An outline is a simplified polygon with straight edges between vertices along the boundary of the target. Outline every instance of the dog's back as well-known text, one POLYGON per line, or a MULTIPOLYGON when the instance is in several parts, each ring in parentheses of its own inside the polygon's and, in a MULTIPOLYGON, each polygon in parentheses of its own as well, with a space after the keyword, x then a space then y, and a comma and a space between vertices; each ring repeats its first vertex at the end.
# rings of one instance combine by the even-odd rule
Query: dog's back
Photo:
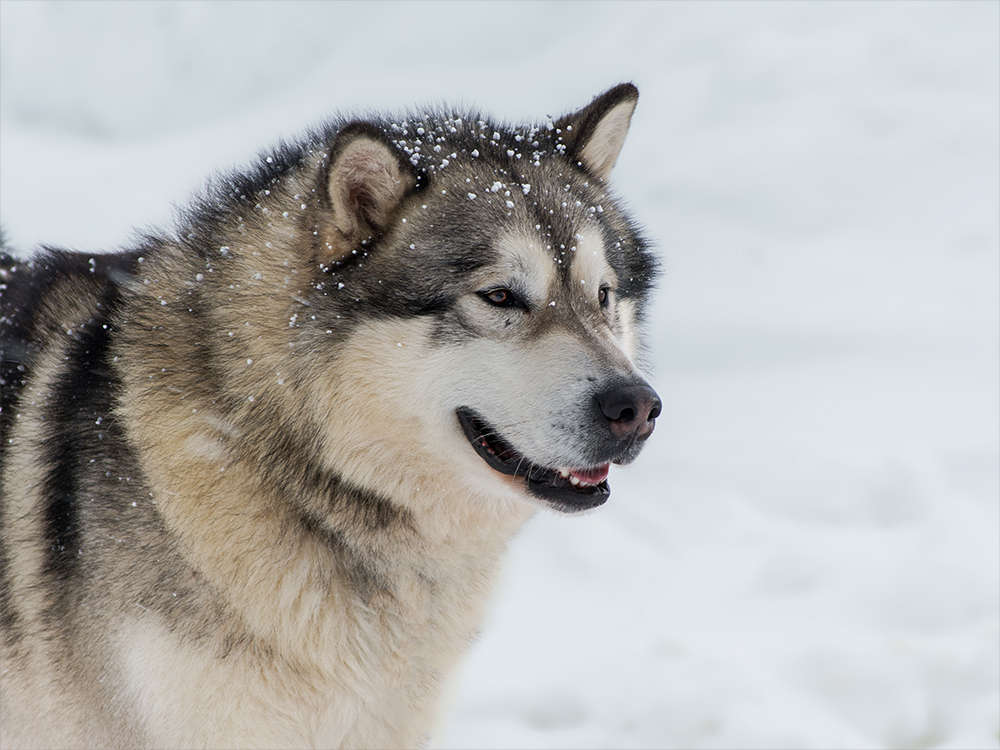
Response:
MULTIPOLYGON (((94 584, 104 555, 84 559, 85 537, 94 540, 103 537, 102 546, 126 530, 103 506, 104 493, 94 468, 120 474, 129 455, 111 413, 116 384, 108 366, 109 318, 119 296, 119 285, 135 265, 135 255, 97 255, 48 251, 26 262, 4 255, 1 272, 2 313, 0 317, 0 387, 2 391, 2 445, 0 451, 0 612, 2 631, 2 675, 0 679, 0 731, 4 747, 109 744, 117 739, 98 730, 113 703, 114 685, 109 685, 100 663, 79 656, 103 651, 98 644, 108 642, 106 615, 95 606, 101 584, 94 584), (59 721, 38 722, 38 713, 60 715, 59 721), (79 502, 90 493, 91 503, 79 502)), ((132 466, 125 471, 142 480, 132 466)))

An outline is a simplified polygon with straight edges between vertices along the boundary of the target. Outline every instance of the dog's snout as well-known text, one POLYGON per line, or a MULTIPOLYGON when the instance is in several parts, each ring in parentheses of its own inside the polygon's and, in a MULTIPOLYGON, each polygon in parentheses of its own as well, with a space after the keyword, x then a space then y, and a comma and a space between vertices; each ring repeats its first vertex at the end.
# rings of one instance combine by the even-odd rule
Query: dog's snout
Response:
POLYGON ((651 434, 655 425, 655 421, 661 410, 661 402, 655 391, 646 382, 636 384, 620 385, 598 394, 595 397, 602 413, 609 421, 612 434, 619 439, 631 437, 635 440, 643 440, 651 434))

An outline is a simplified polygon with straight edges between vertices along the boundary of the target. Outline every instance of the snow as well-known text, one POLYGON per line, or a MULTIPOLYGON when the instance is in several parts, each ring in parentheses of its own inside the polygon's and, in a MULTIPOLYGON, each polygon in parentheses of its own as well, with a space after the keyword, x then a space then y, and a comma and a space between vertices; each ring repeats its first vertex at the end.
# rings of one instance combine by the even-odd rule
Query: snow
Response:
POLYGON ((481 638, 465 663, 435 741, 441 747, 583 747, 996 748, 1000 742, 1000 6, 994 2, 866 3, 418 3, 12 3, 0 3, 0 203, 5 234, 20 249, 44 242, 91 250, 116 247, 136 228, 163 225, 212 171, 245 162, 258 150, 336 112, 440 102, 476 104, 508 120, 547 122, 621 80, 634 80, 642 96, 612 181, 659 247, 666 272, 651 312, 649 363, 665 409, 647 449, 633 467, 612 469, 610 502, 584 518, 541 514, 517 537, 481 638))

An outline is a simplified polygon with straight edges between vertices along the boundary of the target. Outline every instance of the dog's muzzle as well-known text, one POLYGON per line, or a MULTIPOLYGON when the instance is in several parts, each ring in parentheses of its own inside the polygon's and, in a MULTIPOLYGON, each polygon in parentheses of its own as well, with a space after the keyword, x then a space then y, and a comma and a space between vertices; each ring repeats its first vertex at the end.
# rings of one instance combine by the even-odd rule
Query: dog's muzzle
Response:
POLYGON ((596 507, 604 503, 610 495, 607 475, 611 463, 628 463, 636 457, 644 442, 652 432, 662 404, 654 390, 642 381, 616 385, 594 395, 596 409, 595 444, 588 452, 595 454, 596 459, 581 467, 552 467, 538 464, 517 450, 488 422, 471 408, 461 407, 456 412, 461 428, 475 451, 490 467, 502 474, 525 477, 528 491, 562 512, 575 512, 596 507))

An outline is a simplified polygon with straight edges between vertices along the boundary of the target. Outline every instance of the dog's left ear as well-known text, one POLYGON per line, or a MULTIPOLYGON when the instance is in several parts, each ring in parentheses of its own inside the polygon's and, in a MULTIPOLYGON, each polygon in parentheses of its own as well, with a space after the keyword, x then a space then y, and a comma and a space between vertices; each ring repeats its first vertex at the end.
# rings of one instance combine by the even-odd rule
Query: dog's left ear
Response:
POLYGON ((321 262, 329 263, 341 260, 364 241, 383 232, 402 201, 418 185, 418 175, 405 156, 377 126, 363 122, 353 122, 343 127, 338 133, 330 153, 326 174, 325 197, 330 216, 323 223, 324 235, 320 255, 321 262))
POLYGON ((564 117, 554 123, 557 141, 566 145, 568 156, 586 170, 603 181, 607 180, 615 164, 629 129, 630 121, 638 100, 638 89, 629 82, 617 86, 595 98, 590 105, 575 113, 564 117))

